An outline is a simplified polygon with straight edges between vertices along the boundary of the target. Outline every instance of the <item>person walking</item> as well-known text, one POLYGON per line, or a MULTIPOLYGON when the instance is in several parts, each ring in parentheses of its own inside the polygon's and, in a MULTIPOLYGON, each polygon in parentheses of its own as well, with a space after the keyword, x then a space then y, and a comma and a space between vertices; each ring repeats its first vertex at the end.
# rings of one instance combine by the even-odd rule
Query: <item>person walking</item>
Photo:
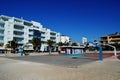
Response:
POLYGON ((23 49, 24 48, 20 47, 19 51, 21 55, 22 57, 23 55, 23 49))

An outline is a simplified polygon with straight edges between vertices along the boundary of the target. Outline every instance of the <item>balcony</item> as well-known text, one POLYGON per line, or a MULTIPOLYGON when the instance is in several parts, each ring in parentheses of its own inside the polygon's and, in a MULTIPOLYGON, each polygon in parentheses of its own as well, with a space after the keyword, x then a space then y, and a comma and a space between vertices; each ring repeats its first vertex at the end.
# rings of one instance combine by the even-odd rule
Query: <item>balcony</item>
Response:
MULTIPOLYGON (((14 28, 19 29, 24 29, 24 25, 18 24, 14 24, 14 28)), ((18 23, 19 23, 19 22, 18 21, 18 23)))
POLYGON ((4 30, 2 29, 4 29, 4 24, 2 22, 0 25, 0 29, 4 30))
POLYGON ((29 40, 32 40, 33 38, 34 37, 29 37, 29 40))
POLYGON ((4 43, 4 41, 2 40, 0 40, 0 43, 4 43))
POLYGON ((32 27, 33 24, 32 23, 28 21, 24 21, 23 25, 24 23, 24 25, 32 27))
POLYGON ((51 39, 51 38, 49 39, 53 41, 56 42, 56 39, 51 39))
POLYGON ((24 35, 15 35, 14 33, 13 37, 18 38, 24 38, 24 35))
POLYGON ((43 37, 47 36, 45 34, 41 34, 42 38, 43 37))
POLYGON ((30 33, 29 31, 29 35, 33 35, 33 34, 32 30, 30 33))
POLYGON ((50 38, 56 39, 56 36, 52 35, 50 35, 50 38))
POLYGON ((14 28, 14 31, 21 32, 25 33, 24 32, 24 29, 18 29, 14 28))
POLYGON ((0 33, 0 36, 4 36, 4 34, 2 33, 0 33))
POLYGON ((0 19, 0 23, 4 23, 6 22, 2 19, 0 19))
POLYGON ((110 38, 110 40, 117 41, 115 40, 120 40, 120 38, 110 38))
POLYGON ((49 33, 52 35, 56 35, 56 32, 52 31, 49 33))
POLYGON ((45 38, 41 38, 41 41, 46 41, 46 39, 45 38))
POLYGON ((24 42, 22 41, 18 41, 18 44, 24 44, 24 42))
POLYGON ((4 30, 4 27, 0 26, 0 30, 4 30))
POLYGON ((17 25, 23 26, 23 22, 16 22, 15 20, 14 24, 17 25))
POLYGON ((56 39, 56 37, 54 36, 50 36, 50 39, 56 39))

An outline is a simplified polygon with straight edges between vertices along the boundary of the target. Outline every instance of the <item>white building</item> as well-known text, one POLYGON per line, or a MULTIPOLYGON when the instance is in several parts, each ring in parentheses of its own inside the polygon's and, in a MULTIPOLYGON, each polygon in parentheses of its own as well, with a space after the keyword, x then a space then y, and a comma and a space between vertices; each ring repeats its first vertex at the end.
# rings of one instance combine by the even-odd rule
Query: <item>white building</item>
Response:
POLYGON ((86 37, 82 37, 82 43, 85 44, 87 42, 87 38, 86 37))
MULTIPOLYGON (((34 35, 34 31, 38 31, 39 32, 41 41, 48 41, 46 40, 50 39, 56 42, 56 43, 60 42, 60 33, 49 30, 51 29, 43 28, 43 26, 38 22, 32 21, 28 21, 23 19, 12 17, 7 16, 3 15, 0 15, 0 44, 2 44, 5 48, 5 46, 8 42, 9 41, 13 41, 11 40, 16 39, 16 41, 17 41, 19 45, 23 45, 27 43, 35 37, 37 35, 34 35)), ((45 44, 44 46, 42 43, 42 48, 43 48, 48 45, 45 44)))
MULTIPOLYGON (((55 32, 50 30, 51 29, 43 28, 42 27, 41 34, 41 41, 44 41, 42 42, 49 40, 51 40, 57 43, 60 42, 60 33, 55 32)), ((47 47, 47 44, 43 44, 43 42, 41 46, 41 51, 46 51, 47 47)))
POLYGON ((71 41, 70 38, 70 37, 62 35, 61 34, 60 41, 60 42, 65 43, 69 43, 71 41))

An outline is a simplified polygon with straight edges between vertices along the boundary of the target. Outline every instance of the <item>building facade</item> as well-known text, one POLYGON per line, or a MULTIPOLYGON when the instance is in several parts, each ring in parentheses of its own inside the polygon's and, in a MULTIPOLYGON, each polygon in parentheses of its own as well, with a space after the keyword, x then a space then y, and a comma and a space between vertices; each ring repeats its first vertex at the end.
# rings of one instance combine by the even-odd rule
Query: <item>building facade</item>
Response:
POLYGON ((60 42, 64 43, 68 43, 72 41, 71 40, 70 37, 63 35, 61 35, 60 40, 60 42))
MULTIPOLYGON (((60 33, 53 31, 52 31, 49 29, 45 28, 38 22, 32 21, 28 21, 23 19, 12 17, 7 16, 3 15, 0 15, 0 44, 4 46, 3 47, 7 46, 5 45, 8 44, 8 41, 12 41, 14 38, 20 46, 21 46, 28 43, 34 38, 37 37, 39 38, 41 42, 44 41, 46 41, 50 39, 51 40, 55 41, 56 43, 60 42, 60 33)), ((48 44, 43 44, 41 43, 42 46, 41 47, 42 49, 46 47, 47 45, 48 44)))
POLYGON ((87 38, 86 37, 82 37, 82 44, 88 43, 87 42, 87 38))
POLYGON ((105 36, 100 36, 100 40, 101 38, 100 42, 103 43, 111 44, 118 43, 120 44, 120 34, 118 33, 114 33, 116 34, 112 34, 105 36))

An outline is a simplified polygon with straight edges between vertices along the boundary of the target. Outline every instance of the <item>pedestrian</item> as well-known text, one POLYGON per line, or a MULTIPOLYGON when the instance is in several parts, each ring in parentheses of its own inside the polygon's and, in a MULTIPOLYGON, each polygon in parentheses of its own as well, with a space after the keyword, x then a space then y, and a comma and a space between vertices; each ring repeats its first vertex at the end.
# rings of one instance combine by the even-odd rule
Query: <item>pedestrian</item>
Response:
POLYGON ((19 51, 21 55, 22 57, 23 55, 23 48, 20 48, 19 51))

